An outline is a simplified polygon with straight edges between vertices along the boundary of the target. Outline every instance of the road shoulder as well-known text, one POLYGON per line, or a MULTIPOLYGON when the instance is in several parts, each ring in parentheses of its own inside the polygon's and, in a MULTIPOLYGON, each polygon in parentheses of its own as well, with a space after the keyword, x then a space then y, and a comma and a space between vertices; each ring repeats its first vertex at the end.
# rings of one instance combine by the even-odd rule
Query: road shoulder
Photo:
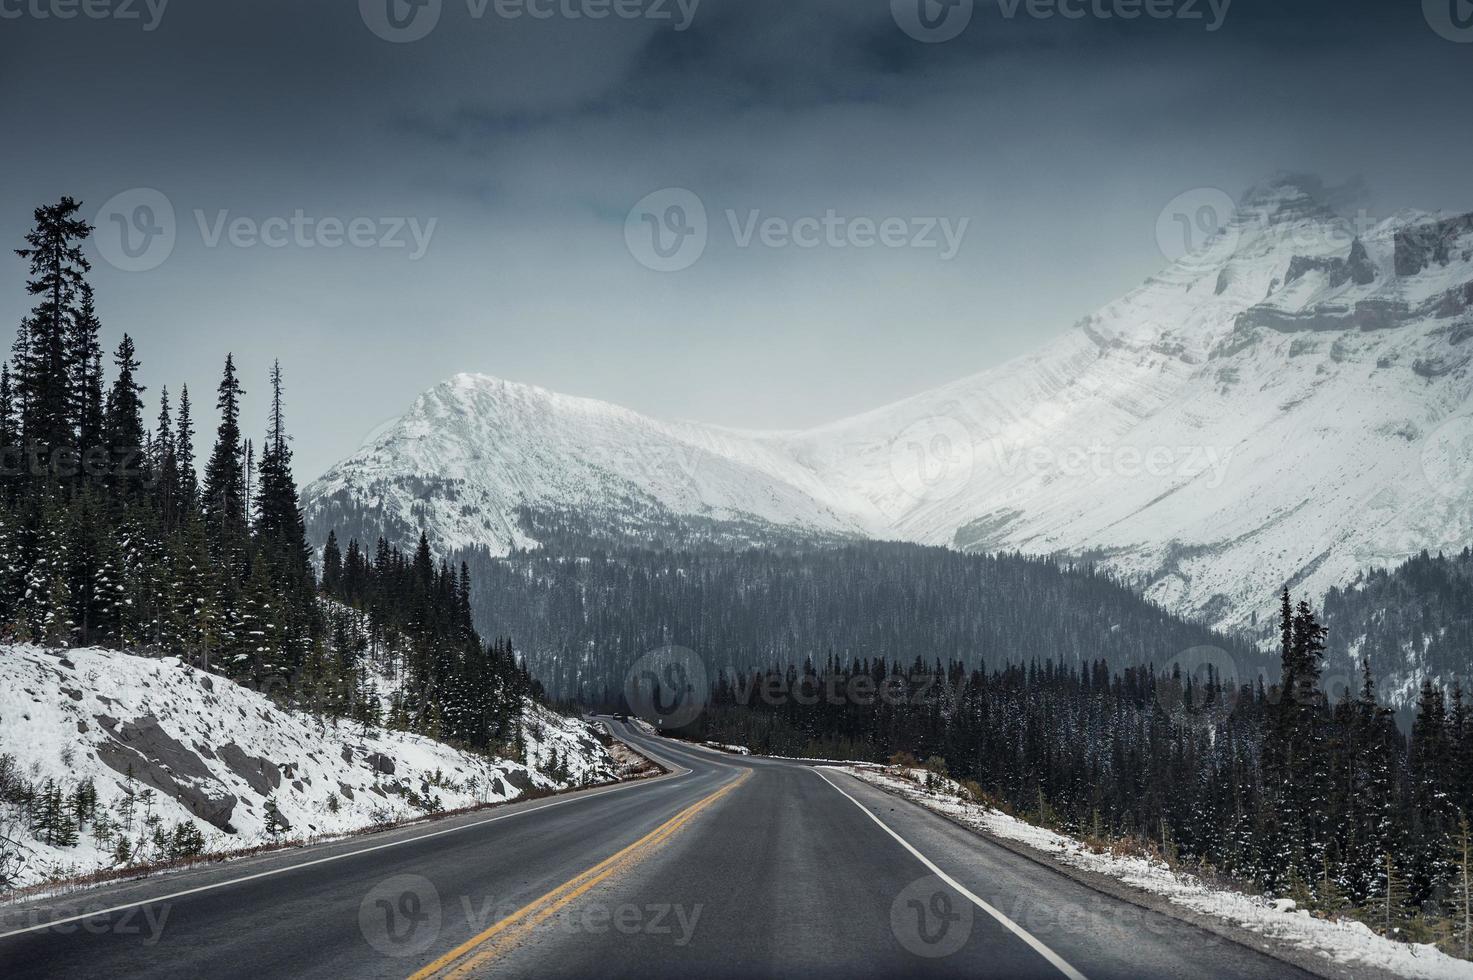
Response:
POLYGON ((1185 907, 1164 896, 1131 885, 1109 875, 1072 865, 1047 852, 990 832, 945 810, 927 806, 923 794, 906 792, 897 787, 867 779, 847 769, 827 769, 830 774, 842 773, 848 786, 857 786, 881 797, 903 801, 913 813, 940 820, 1012 855, 1110 898, 1136 907, 1143 911, 1176 920, 1325 980, 1395 980, 1405 975, 1368 964, 1349 964, 1335 961, 1306 949, 1287 946, 1269 937, 1220 917, 1185 907))

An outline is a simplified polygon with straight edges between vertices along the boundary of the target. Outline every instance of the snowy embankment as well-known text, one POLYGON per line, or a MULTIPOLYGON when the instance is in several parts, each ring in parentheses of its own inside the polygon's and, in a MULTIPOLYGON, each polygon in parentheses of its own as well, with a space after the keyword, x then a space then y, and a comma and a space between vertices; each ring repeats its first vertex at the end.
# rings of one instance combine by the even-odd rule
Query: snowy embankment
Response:
POLYGON ((616 766, 590 726, 528 703, 523 714, 523 752, 528 764, 469 754, 424 737, 284 710, 261 694, 169 659, 153 659, 99 649, 50 651, 28 646, 0 645, 0 891, 121 868, 284 841, 322 839, 378 825, 616 778, 616 766))
POLYGON ((1193 876, 1177 872, 1163 862, 1139 856, 1097 851, 1080 841, 972 802, 958 782, 932 775, 932 789, 926 789, 928 772, 922 769, 885 769, 850 767, 844 770, 863 780, 991 836, 1026 846, 1051 860, 1085 871, 1104 875, 1193 912, 1209 916, 1283 944, 1301 949, 1350 969, 1370 969, 1427 980, 1473 980, 1473 963, 1451 957, 1431 945, 1399 943, 1378 935, 1360 921, 1319 919, 1286 900, 1272 900, 1213 887, 1193 876))

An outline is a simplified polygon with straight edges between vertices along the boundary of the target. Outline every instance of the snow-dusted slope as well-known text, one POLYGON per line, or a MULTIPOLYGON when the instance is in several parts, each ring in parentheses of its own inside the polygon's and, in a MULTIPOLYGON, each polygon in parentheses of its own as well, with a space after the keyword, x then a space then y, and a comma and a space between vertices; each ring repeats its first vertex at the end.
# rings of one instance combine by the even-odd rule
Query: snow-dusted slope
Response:
POLYGON ((0 645, 0 879, 0 890, 117 867, 120 840, 137 863, 152 863, 170 856, 153 842, 152 819, 171 840, 181 824, 200 831, 206 851, 232 851, 284 839, 320 838, 423 815, 433 809, 451 810, 516 798, 529 789, 550 789, 614 779, 615 764, 586 724, 528 704, 524 713, 524 753, 529 765, 467 754, 430 739, 282 710, 258 693, 169 659, 150 659, 102 649, 57 650, 0 645), (84 781, 97 790, 97 808, 73 843, 60 844, 37 825, 45 805, 25 798, 55 788, 69 802, 84 781), (266 830, 269 799, 286 825, 274 837, 266 830), (569 776, 561 784, 545 773, 555 756, 569 776))
POLYGON ((840 502, 811 472, 774 452, 713 430, 656 421, 617 406, 479 375, 461 374, 423 394, 405 415, 372 443, 305 489, 308 522, 320 527, 334 512, 374 522, 402 536, 427 528, 437 547, 449 549, 481 544, 499 552, 532 545, 516 518, 516 508, 526 505, 571 511, 614 526, 678 516, 699 516, 718 521, 751 521, 830 534, 855 534, 860 528, 835 506, 840 502))
POLYGON ((1222 623, 1238 623, 1286 582, 1318 594, 1370 564, 1396 561, 1422 548, 1461 547, 1473 532, 1473 425, 1468 364, 1473 351, 1473 222, 1409 216, 1370 230, 1359 244, 1354 228, 1323 209, 1294 181, 1276 181, 1249 194, 1230 227, 1202 252, 1177 263, 1042 352, 855 420, 784 440, 790 451, 822 471, 828 483, 878 506, 901 537, 974 548, 1093 554, 1152 583, 1151 594, 1172 608, 1222 623), (935 485, 917 493, 903 486, 905 447, 920 444, 935 485))
POLYGON ((1091 555, 1148 583, 1153 596, 1176 610, 1223 625, 1240 624, 1284 583, 1318 594, 1368 565, 1393 562, 1423 548, 1461 547, 1473 533, 1473 375, 1473 218, 1403 213, 1372 228, 1357 228, 1316 201, 1316 181, 1280 177, 1248 192, 1230 224, 1211 241, 1033 355, 855 418, 803 432, 751 433, 649 419, 623 409, 478 376, 461 376, 425 394, 398 426, 307 489, 309 518, 321 529, 339 512, 370 513, 399 535, 424 528, 442 548, 478 543, 500 551, 527 544, 511 513, 520 504, 573 510, 614 525, 651 512, 758 521, 820 533, 858 533, 976 549, 1091 555))

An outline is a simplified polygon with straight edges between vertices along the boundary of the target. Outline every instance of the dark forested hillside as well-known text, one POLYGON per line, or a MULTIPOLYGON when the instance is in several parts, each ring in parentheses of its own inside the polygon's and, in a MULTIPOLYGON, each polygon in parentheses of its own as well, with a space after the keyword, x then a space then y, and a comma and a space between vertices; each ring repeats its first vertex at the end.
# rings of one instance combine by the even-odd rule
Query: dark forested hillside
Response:
POLYGON ((1332 590, 1325 600, 1325 620, 1330 632, 1328 661, 1339 669, 1367 658, 1374 673, 1383 679, 1382 697, 1403 710, 1416 701, 1422 677, 1448 687, 1457 679, 1466 679, 1473 668, 1473 549, 1465 548, 1461 553, 1449 556, 1423 553, 1392 570, 1374 569, 1346 588, 1332 590))
POLYGON ((600 551, 578 559, 534 552, 497 560, 482 553, 462 554, 477 582, 475 609, 479 623, 493 622, 515 637, 533 672, 556 696, 597 700, 621 687, 626 669, 646 651, 674 644, 695 650, 715 670, 824 660, 957 661, 970 667, 1046 661, 1076 666, 1103 659, 1113 666, 1174 663, 1186 650, 1215 646, 1214 664, 1253 677, 1267 661, 1247 646, 1174 618, 1103 574, 1017 556, 978 556, 910 544, 864 543, 844 546, 732 552, 600 551))
POLYGON ((26 286, 34 304, 19 328, 11 359, 0 364, 0 640, 61 648, 94 645, 179 659, 307 708, 376 722, 387 709, 389 724, 482 748, 512 741, 525 696, 538 692, 504 640, 487 647, 470 622, 468 575, 434 563, 423 538, 412 558, 383 546, 370 558, 351 546, 345 558, 332 540, 324 553, 325 581, 319 585, 306 540, 286 423, 285 384, 278 364, 267 379, 271 399, 262 439, 253 443, 240 413, 244 384, 228 353, 214 400, 214 430, 184 387, 158 389, 156 416, 145 405, 140 352, 124 333, 105 371, 101 318, 83 245, 93 232, 74 198, 34 211, 34 224, 17 253, 30 268, 26 286), (366 676, 365 648, 391 632, 404 643, 392 666, 399 684, 393 703, 381 706, 366 676))

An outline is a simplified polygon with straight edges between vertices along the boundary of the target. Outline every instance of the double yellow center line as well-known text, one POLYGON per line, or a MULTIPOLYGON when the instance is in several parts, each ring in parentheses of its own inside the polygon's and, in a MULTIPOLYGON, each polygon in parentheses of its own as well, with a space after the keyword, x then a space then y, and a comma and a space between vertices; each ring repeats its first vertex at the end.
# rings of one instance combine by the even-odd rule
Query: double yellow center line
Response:
POLYGON ((751 776, 753 770, 747 769, 741 776, 683 810, 644 837, 515 912, 411 975, 410 980, 427 980, 432 977, 451 979, 466 976, 516 943, 539 925, 613 875, 635 864, 653 849, 680 831, 699 814, 736 788, 751 776))

